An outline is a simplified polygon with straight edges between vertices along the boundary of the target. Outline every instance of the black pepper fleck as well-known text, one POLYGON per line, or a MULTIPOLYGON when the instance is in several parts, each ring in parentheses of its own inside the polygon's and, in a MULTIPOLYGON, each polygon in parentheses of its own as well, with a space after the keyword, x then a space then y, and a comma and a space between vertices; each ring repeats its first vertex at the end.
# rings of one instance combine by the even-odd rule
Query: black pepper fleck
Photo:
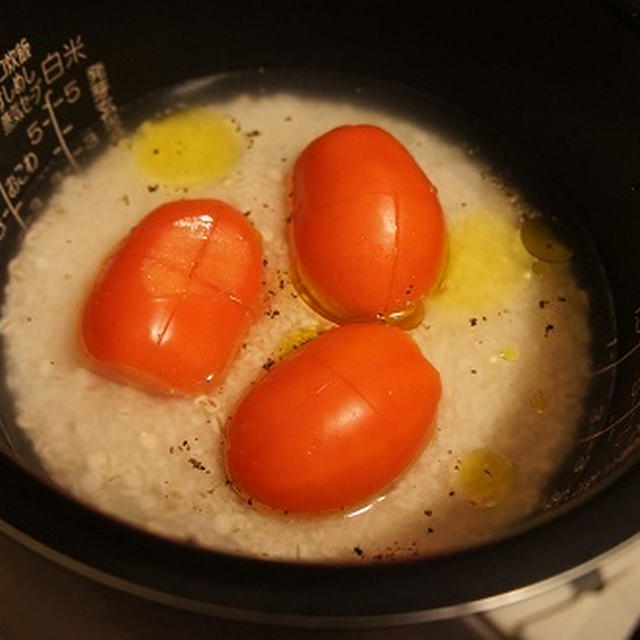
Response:
POLYGON ((544 331, 544 337, 546 338, 553 332, 555 328, 553 324, 547 324, 544 331))
POLYGON ((357 546, 353 548, 353 550, 360 558, 363 554, 363 550, 359 547, 358 548, 357 546))
POLYGON ((475 327, 477 324, 477 318, 474 317, 469 319, 469 323, 471 327, 475 327))
POLYGON ((154 185, 149 185, 147 186, 147 190, 151 193, 157 191, 159 187, 158 183, 154 185))
POLYGON ((267 371, 269 371, 276 363, 276 361, 272 358, 268 358, 266 362, 262 365, 262 368, 267 371))

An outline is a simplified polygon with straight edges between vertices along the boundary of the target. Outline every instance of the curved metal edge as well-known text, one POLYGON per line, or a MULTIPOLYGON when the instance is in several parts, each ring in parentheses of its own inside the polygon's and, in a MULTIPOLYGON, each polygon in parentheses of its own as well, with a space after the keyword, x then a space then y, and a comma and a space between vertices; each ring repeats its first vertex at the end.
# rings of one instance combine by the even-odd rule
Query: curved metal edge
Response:
POLYGON ((565 585, 598 568, 605 562, 620 557, 632 547, 640 543, 640 533, 611 549, 574 568, 542 581, 501 594, 461 604, 428 610, 378 615, 307 615, 253 611, 249 609, 218 605, 198 600, 194 600, 136 584, 98 570, 54 550, 0 520, 0 531, 17 543, 65 569, 131 596, 176 609, 181 609, 192 613, 245 622, 305 628, 373 628, 385 626, 399 626, 442 621, 458 617, 482 613, 533 598, 565 585))

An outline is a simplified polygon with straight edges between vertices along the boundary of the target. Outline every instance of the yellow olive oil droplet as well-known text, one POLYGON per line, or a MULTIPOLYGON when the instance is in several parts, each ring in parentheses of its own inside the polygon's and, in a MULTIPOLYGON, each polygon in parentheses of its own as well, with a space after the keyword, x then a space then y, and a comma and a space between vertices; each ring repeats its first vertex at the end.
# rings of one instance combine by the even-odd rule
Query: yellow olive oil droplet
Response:
POLYGON ((441 286, 430 295, 433 302, 464 313, 476 313, 480 310, 489 310, 501 307, 513 296, 519 286, 525 281, 524 276, 531 268, 531 259, 522 245, 516 225, 503 213, 486 210, 469 210, 453 221, 448 228, 448 260, 441 286))
POLYGON ((456 466, 454 481, 457 496, 475 506, 487 508, 497 506, 506 500, 513 492, 516 474, 513 465, 510 460, 498 453, 488 448, 480 448, 465 454, 456 466))
POLYGON ((288 355, 301 346, 318 336, 321 331, 319 327, 310 326, 308 327, 303 327, 288 334, 280 344, 278 353, 281 358, 288 355))
POLYGON ((340 314, 331 309, 330 305, 324 301, 320 295, 307 285, 306 281, 300 271, 300 265, 296 263, 290 274, 292 283, 300 299, 314 311, 321 316, 337 324, 344 321, 340 314))
POLYGON ((534 274, 538 276, 543 276, 549 273, 551 269, 548 263, 539 261, 540 260, 534 260, 532 264, 531 268, 534 274))
POLYGON ((545 413, 548 407, 548 402, 546 396, 542 390, 538 390, 533 395, 530 400, 530 406, 536 413, 541 414, 545 413))
POLYGON ((508 345, 503 347, 500 353, 500 357, 504 360, 508 362, 514 362, 520 359, 520 354, 519 350, 516 346, 512 345, 508 345))
POLYGON ((531 255, 541 261, 551 263, 557 263, 566 262, 570 260, 572 256, 572 250, 559 240, 556 233, 553 228, 553 222, 541 217, 532 217, 524 220, 521 227, 521 239, 524 246, 531 255))
POLYGON ((587 294, 584 290, 579 290, 566 297, 565 300, 573 310, 582 313, 586 313, 589 307, 589 298, 587 294))
POLYGON ((429 296, 437 294, 444 289, 446 276, 449 266, 451 248, 450 244, 451 244, 449 232, 446 230, 444 238, 444 242, 443 257, 439 269, 438 275, 430 289, 426 292, 429 296))
POLYGON ((133 158, 142 170, 152 179, 168 184, 189 185, 218 180, 226 173, 239 157, 242 145, 241 139, 230 123, 225 118, 208 108, 199 107, 144 121, 134 134, 131 142, 133 158))
POLYGON ((399 313, 392 314, 383 319, 390 325, 395 326, 405 330, 413 329, 419 326, 423 321, 425 317, 425 306, 423 301, 419 300, 414 304, 407 308, 407 310, 399 313))

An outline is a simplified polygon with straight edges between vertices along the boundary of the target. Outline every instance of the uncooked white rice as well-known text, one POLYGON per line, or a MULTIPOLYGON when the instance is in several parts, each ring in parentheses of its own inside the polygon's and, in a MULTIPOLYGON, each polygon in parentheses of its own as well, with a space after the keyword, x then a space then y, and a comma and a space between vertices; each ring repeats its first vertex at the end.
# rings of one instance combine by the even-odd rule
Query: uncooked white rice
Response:
POLYGON ((589 369, 589 332, 584 308, 570 302, 583 298, 565 263, 541 276, 526 268, 512 294, 499 305, 464 314, 434 298, 427 306, 426 320, 411 334, 441 373, 443 388, 435 437, 416 463, 371 507, 319 517, 273 516, 248 505, 227 485, 221 458, 222 429, 236 402, 270 359, 277 360, 280 343, 298 327, 330 326, 298 299, 288 277, 289 252, 286 240, 287 178, 296 156, 313 138, 339 124, 368 122, 386 128, 405 144, 436 186, 449 224, 476 211, 493 211, 516 225, 519 213, 512 199, 467 152, 437 135, 385 113, 334 102, 282 94, 258 97, 242 96, 214 108, 233 117, 245 132, 254 132, 238 165, 223 182, 185 190, 151 183, 134 165, 126 145, 110 148, 83 173, 66 178, 42 215, 27 233, 22 250, 11 264, 1 331, 5 341, 9 386, 15 397, 18 420, 54 481, 77 497, 126 521, 161 534, 220 550, 276 558, 368 560, 372 558, 432 553, 476 543, 496 535, 536 507, 547 479, 563 458, 581 413, 589 369), (76 331, 81 306, 102 260, 133 225, 158 204, 180 197, 217 197, 244 211, 263 236, 271 310, 254 325, 223 386, 207 398, 159 398, 98 377, 83 366, 78 354, 76 331), (475 507, 455 494, 455 467, 464 454, 481 446, 499 452, 512 462, 517 476, 516 489, 505 502, 492 508, 475 507), (499 357, 509 345, 517 348, 518 358, 499 357), (544 410, 531 404, 534 397, 546 398, 544 410))

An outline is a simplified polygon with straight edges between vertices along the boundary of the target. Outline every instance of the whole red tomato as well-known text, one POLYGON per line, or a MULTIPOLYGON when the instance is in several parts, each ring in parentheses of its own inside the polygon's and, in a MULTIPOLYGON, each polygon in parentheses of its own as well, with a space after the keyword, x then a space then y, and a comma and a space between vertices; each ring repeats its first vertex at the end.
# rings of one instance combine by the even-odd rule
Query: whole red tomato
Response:
POLYGON ((414 460, 431 436, 434 416, 441 392, 439 373, 425 358, 409 335, 398 328, 379 323, 356 323, 332 329, 304 346, 270 370, 249 392, 239 406, 228 427, 225 449, 228 472, 233 483, 247 496, 263 505, 291 512, 322 512, 356 504, 380 492, 414 460))
POLYGON ((427 292, 437 283, 442 272, 446 245, 443 215, 434 187, 404 146, 383 129, 369 125, 340 126, 317 138, 302 151, 294 166, 293 179, 291 236, 295 271, 302 294, 316 309, 336 321, 396 319, 411 315, 427 292))
POLYGON ((259 312, 263 274, 260 236, 238 211, 222 201, 203 199, 169 202, 152 211, 136 226, 104 264, 88 297, 81 319, 81 343, 85 353, 95 368, 105 375, 154 391, 189 394, 203 392, 219 382, 247 330, 259 312))

